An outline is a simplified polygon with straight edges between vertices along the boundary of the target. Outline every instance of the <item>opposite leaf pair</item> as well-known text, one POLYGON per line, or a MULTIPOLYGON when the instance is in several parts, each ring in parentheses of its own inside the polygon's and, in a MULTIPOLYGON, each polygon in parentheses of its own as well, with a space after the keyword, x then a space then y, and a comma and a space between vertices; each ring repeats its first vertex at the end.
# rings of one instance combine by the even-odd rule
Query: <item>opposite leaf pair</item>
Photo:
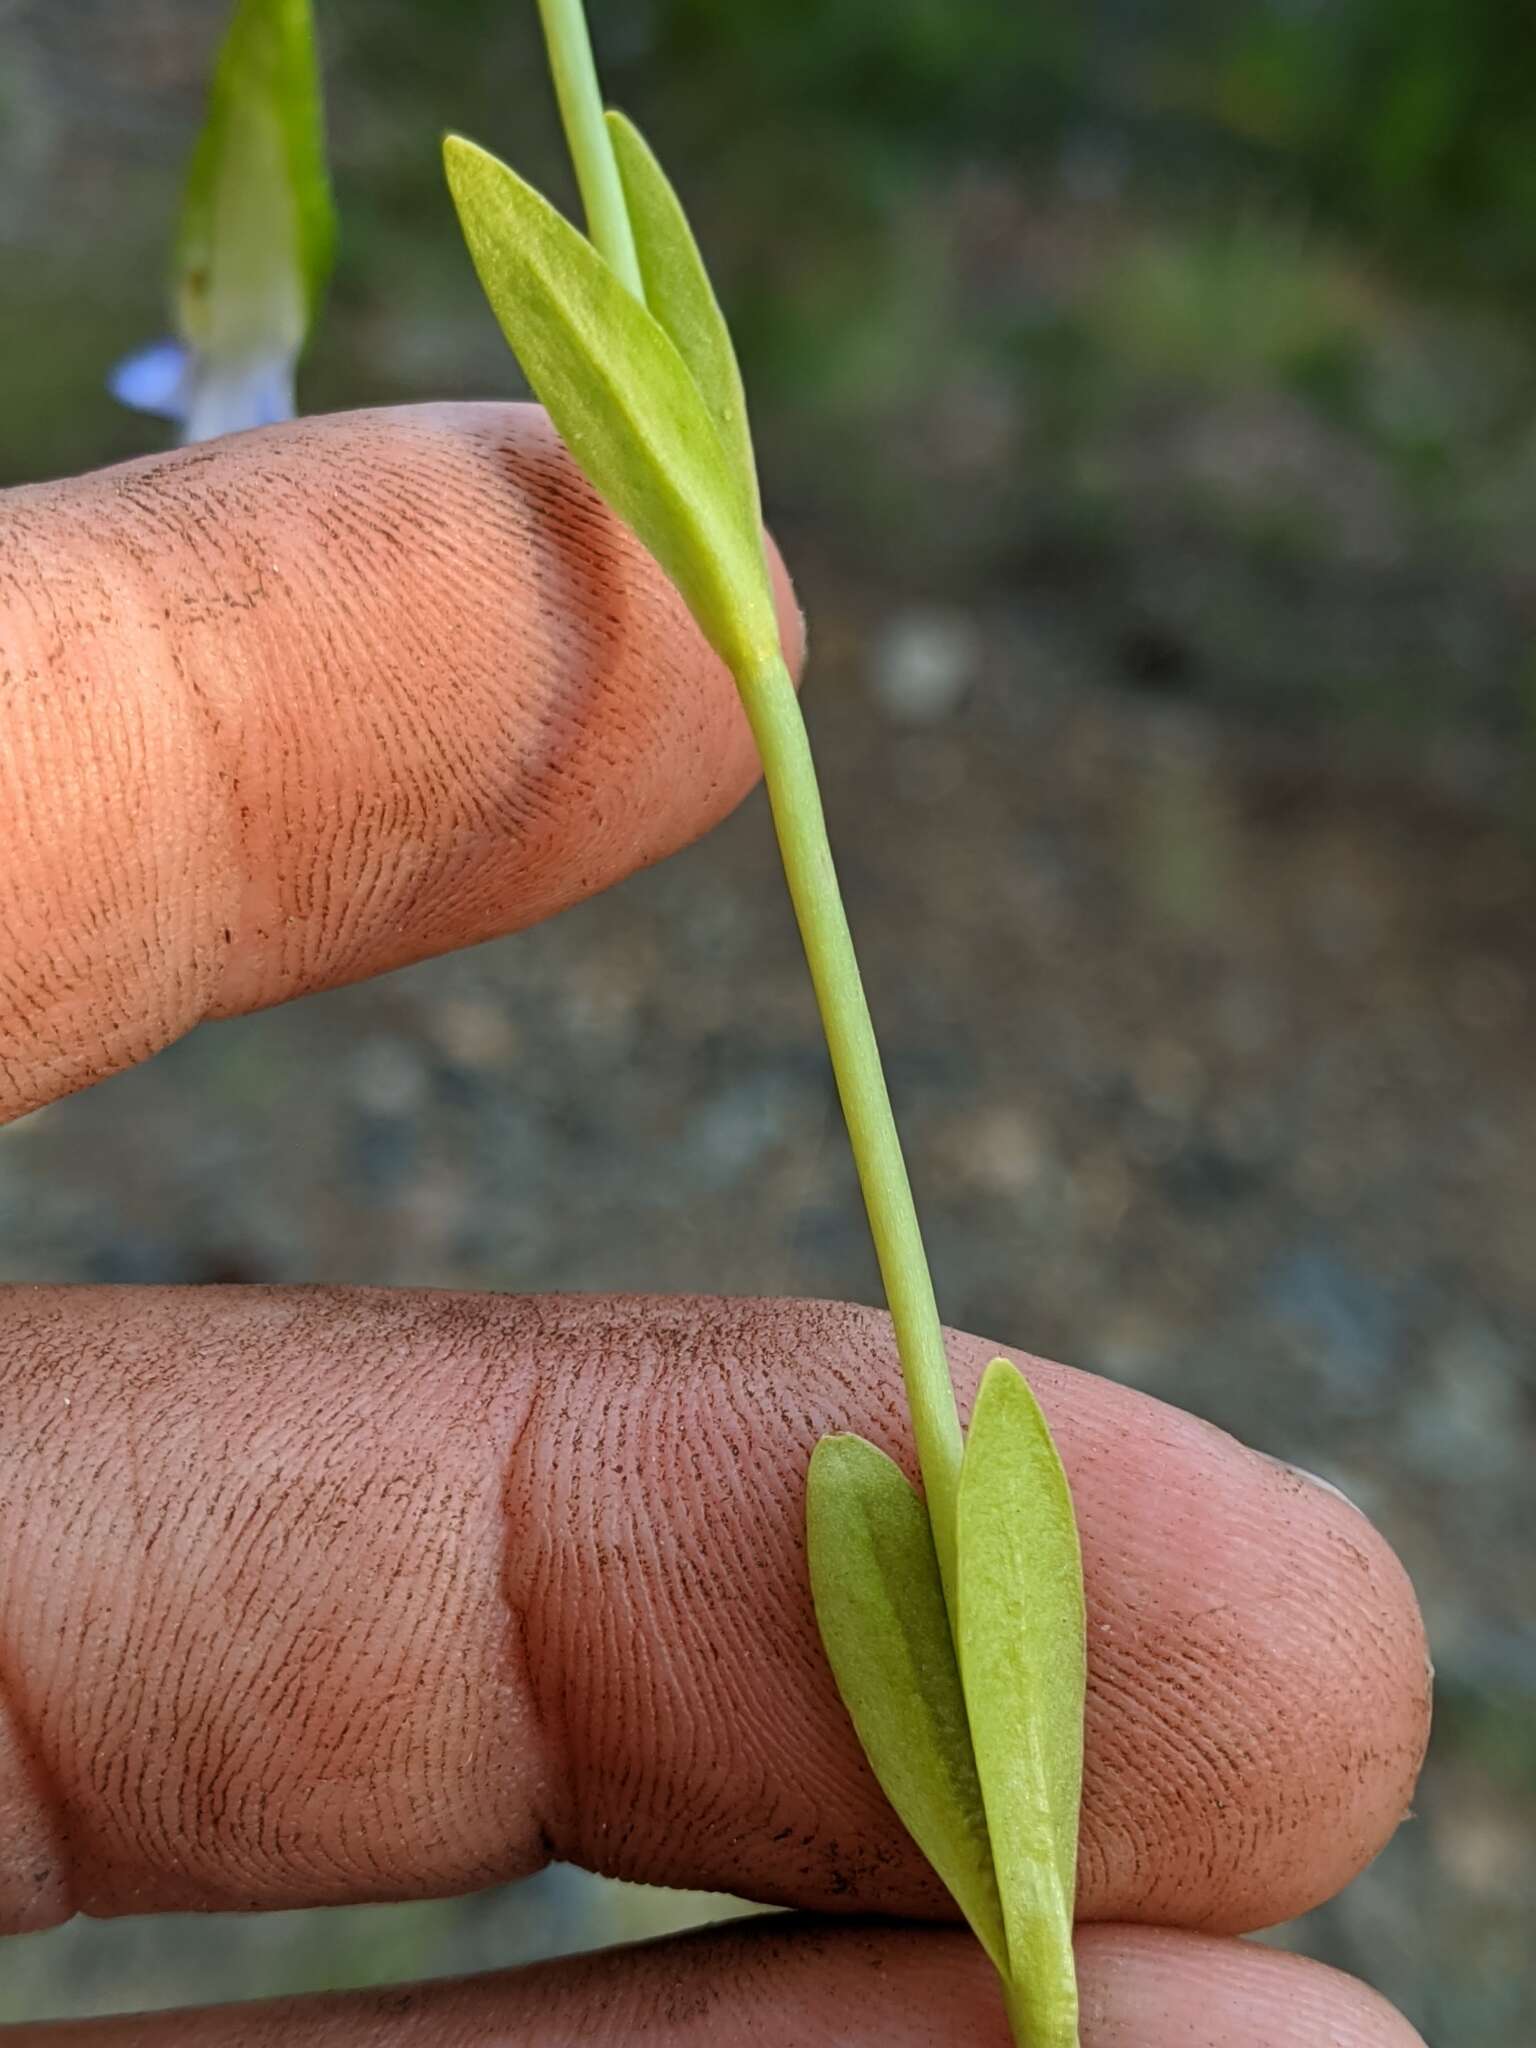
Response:
POLYGON ((956 1612, 947 1605, 928 1513, 902 1472, 885 1454, 855 1435, 824 1437, 813 1455, 807 1496, 810 1578, 824 1647, 862 1746, 888 1799, 965 1914, 1002 1979, 1017 2037, 1031 2048, 1077 2048, 1077 2005, 1071 1947, 1082 1758, 1085 1632, 1080 1553, 1070 1494, 1049 1431, 1025 1379, 1001 1358, 984 1375, 967 1435, 956 1505, 956 1612))
POLYGON ((456 136, 444 145, 448 180, 481 282, 523 370, 589 481, 650 550, 681 592, 707 637, 737 676, 757 674, 778 655, 778 625, 763 550, 756 474, 739 371, 729 336, 680 204, 650 150, 624 117, 609 112, 607 122, 628 206, 645 298, 642 304, 583 236, 535 190, 491 154, 456 136))

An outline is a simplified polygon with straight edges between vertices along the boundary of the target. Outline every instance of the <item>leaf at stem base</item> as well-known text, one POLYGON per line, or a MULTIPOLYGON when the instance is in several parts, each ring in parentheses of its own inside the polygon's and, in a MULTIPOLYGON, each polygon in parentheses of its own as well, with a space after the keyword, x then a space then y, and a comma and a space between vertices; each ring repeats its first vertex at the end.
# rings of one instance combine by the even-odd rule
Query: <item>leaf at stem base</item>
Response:
POLYGON ((853 1434, 823 1437, 812 1456, 807 1493, 808 1550, 812 1590, 822 1639, 842 1697, 876 1778, 903 1823, 956 1900, 997 1968, 1006 1971, 1007 1952, 965 1708, 927 1511, 898 1466, 874 1446, 853 1434))
POLYGON ((973 1411, 962 1464, 957 1506, 958 1647, 968 1721, 1006 1934, 1009 2008, 1018 2039, 1030 2048, 1077 2048, 1077 2003, 1072 1937, 1083 1750, 1086 1632, 1079 1540, 1070 1492, 1049 1430, 1027 1382, 1015 1366, 1001 1358, 988 1365, 973 1411))

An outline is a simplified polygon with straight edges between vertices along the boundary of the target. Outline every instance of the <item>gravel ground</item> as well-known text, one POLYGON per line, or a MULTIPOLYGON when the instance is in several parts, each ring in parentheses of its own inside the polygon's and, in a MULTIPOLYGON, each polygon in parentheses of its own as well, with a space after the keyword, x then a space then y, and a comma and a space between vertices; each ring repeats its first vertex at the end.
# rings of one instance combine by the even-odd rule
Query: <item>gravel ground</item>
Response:
MULTIPOLYGON (((1370 1977, 1435 2040, 1493 2048, 1532 2038, 1536 2009, 1527 1902, 1536 1872, 1536 1619, 1529 1479, 1536 1398, 1536 1067, 1535 854, 1500 806, 1512 767, 1495 752, 1426 741, 1388 760, 1112 687, 1047 607, 1015 602, 974 618, 912 609, 872 632, 859 591, 816 597, 814 723, 841 860, 949 1320, 1129 1380, 1333 1481, 1378 1520, 1404 1555, 1425 1602, 1440 1674, 1440 1724, 1416 1819, 1344 1898, 1279 1936, 1370 1977)), ((844 1142, 759 796, 707 844, 539 932, 252 1020, 202 1030, 148 1066, 0 1133, 0 1279, 329 1281, 517 1289, 694 1289, 878 1298, 844 1142)), ((571 1876, 512 1901, 281 1920, 227 1933, 211 1980, 207 1944, 170 1927, 68 1930, 20 1944, 0 2012, 66 2011, 324 1981, 506 1960, 672 1911, 610 1898, 571 1876)))

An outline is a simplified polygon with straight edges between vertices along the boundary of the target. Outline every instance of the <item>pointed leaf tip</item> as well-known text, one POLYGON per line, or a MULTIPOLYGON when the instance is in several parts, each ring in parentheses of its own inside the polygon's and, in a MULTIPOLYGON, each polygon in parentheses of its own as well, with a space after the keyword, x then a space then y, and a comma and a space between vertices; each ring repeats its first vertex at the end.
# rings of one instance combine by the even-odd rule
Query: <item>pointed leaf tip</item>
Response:
POLYGON ((653 151, 628 117, 611 109, 606 116, 637 247, 646 301, 682 355, 709 410, 752 520, 761 521, 760 500, 744 390, 730 334, 683 207, 653 151))
POLYGON ((533 188, 492 155, 458 135, 444 142, 445 171, 477 272, 501 326, 531 385, 589 481, 653 554, 682 594, 710 642, 736 673, 750 672, 777 655, 778 627, 759 525, 751 516, 698 385, 673 340, 575 228, 533 188))

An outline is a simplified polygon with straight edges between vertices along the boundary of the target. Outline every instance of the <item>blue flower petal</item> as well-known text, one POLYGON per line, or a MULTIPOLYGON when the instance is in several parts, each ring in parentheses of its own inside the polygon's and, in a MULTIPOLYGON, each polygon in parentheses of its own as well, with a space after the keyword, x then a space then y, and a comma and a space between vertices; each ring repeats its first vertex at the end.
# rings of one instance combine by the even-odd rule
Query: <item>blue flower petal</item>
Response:
POLYGON ((108 387, 113 397, 132 409, 180 422, 186 415, 188 374, 191 363, 190 352, 181 341, 167 337, 137 350, 118 363, 108 377, 108 387))
POLYGON ((176 422, 185 444, 292 419, 295 414, 293 349, 281 345, 235 361, 208 358, 178 340, 168 339, 150 345, 125 358, 109 376, 111 395, 131 408, 176 422))
POLYGON ((198 360, 192 368, 183 416, 183 440, 189 443, 292 419, 295 414, 293 353, 287 349, 233 363, 198 360))

